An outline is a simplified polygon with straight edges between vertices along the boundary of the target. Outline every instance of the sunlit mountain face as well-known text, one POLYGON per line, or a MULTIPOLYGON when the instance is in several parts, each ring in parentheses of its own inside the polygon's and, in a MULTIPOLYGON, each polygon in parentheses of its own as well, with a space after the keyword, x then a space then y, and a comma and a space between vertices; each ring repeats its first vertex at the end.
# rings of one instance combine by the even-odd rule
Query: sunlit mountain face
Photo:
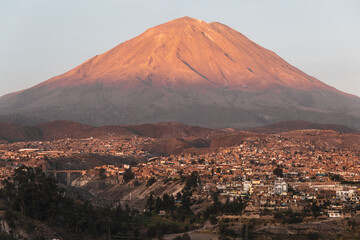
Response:
POLYGON ((18 117, 22 119, 37 119, 33 121, 70 120, 92 125, 133 124, 176 121, 188 124, 210 127, 225 127, 248 128, 285 120, 303 120, 321 123, 343 124, 356 129, 360 129, 360 98, 342 92, 304 73, 288 63, 274 53, 256 44, 234 29, 217 22, 207 23, 197 19, 183 17, 149 29, 135 38, 125 42, 102 54, 94 57, 68 72, 50 79, 29 89, 0 97, 0 115, 18 117))

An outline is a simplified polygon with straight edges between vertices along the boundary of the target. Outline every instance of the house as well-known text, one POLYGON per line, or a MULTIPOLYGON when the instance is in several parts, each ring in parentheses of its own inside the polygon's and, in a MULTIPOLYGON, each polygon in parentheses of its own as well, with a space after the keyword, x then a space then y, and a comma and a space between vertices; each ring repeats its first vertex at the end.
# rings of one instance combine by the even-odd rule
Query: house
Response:
POLYGON ((328 210, 328 213, 327 214, 329 218, 337 218, 341 217, 340 211, 338 210, 328 210))

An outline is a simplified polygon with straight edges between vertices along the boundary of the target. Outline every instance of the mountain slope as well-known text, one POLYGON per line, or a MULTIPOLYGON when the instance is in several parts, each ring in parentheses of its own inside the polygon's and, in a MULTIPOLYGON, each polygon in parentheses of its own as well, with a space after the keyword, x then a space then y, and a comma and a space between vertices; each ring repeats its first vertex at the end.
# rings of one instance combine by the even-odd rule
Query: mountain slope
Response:
POLYGON ((13 142, 18 141, 30 141, 42 139, 43 137, 42 131, 34 127, 22 126, 18 124, 9 122, 2 122, 4 123, 0 123, 0 142, 2 141, 1 140, 13 142))
POLYGON ((78 123, 76 122, 59 120, 57 121, 47 122, 31 126, 24 126, 13 123, 0 123, 0 140, 11 141, 9 142, 24 141, 33 141, 56 140, 68 138, 73 138, 75 139, 93 137, 98 138, 109 136, 113 136, 117 137, 124 136, 139 136, 155 138, 208 138, 220 134, 226 133, 229 131, 218 129, 211 129, 194 126, 188 126, 183 124, 171 122, 169 123, 132 125, 103 126, 99 127, 95 127, 78 123))
POLYGON ((266 88, 272 85, 278 85, 301 89, 325 89, 337 91, 318 80, 305 74, 287 63, 274 53, 261 47, 234 30, 220 23, 206 23, 200 20, 185 17, 180 18, 150 29, 137 37, 119 45, 106 53, 96 56, 72 70, 64 74, 44 82, 39 86, 60 86, 79 85, 99 82, 99 80, 105 85, 118 83, 137 87, 139 81, 143 81, 149 85, 161 87, 188 87, 194 85, 249 90, 256 90, 266 88))
POLYGON ((186 124, 210 127, 235 127, 240 128, 253 127, 285 120, 304 120, 312 122, 344 124, 360 130, 360 98, 341 92, 302 72, 286 62, 274 53, 256 44, 238 32, 225 25, 218 23, 207 23, 200 20, 184 17, 149 29, 142 34, 100 55, 94 57, 66 73, 50 79, 32 88, 0 98, 0 114, 33 117, 48 120, 66 119, 93 125, 136 124, 158 122, 181 122, 186 124))
POLYGON ((354 130, 348 127, 343 125, 333 124, 320 124, 297 120, 298 121, 288 121, 280 122, 265 126, 248 129, 248 131, 252 132, 261 133, 271 133, 269 134, 284 132, 285 132, 308 129, 327 130, 332 130, 343 133, 350 133, 355 132, 354 130))

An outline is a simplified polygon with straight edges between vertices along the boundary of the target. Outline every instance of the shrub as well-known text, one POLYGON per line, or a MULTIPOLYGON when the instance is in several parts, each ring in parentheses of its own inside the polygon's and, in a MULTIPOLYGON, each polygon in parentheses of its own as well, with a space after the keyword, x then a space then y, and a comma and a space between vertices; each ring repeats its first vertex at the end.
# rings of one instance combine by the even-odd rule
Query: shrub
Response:
POLYGON ((148 179, 146 186, 149 187, 153 185, 156 181, 157 180, 153 177, 149 178, 151 179, 148 179))

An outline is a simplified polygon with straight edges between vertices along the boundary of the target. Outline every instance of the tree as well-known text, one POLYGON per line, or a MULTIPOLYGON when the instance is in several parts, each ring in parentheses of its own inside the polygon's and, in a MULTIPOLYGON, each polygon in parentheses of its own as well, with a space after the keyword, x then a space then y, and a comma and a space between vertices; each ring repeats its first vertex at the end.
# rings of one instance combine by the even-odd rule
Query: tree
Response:
POLYGON ((191 191, 185 188, 184 188, 182 192, 181 204, 181 208, 180 206, 178 213, 183 217, 187 216, 193 213, 191 209, 191 198, 192 194, 191 191))
POLYGON ((210 218, 210 222, 213 226, 214 225, 218 223, 217 217, 215 215, 211 215, 210 218))
POLYGON ((173 196, 170 197, 168 194, 164 194, 163 197, 163 204, 164 210, 169 211, 171 212, 175 210, 175 200, 173 196))
POLYGON ((155 212, 158 213, 159 213, 159 211, 164 209, 163 206, 163 202, 160 197, 157 197, 155 203, 155 212))
POLYGON ((220 193, 221 192, 217 191, 213 193, 212 196, 214 206, 218 206, 217 207, 222 204, 221 203, 221 201, 220 203, 219 198, 220 193))
POLYGON ((149 187, 153 185, 156 181, 157 180, 153 177, 149 178, 151 179, 148 179, 146 186, 149 187))
POLYGON ((97 239, 102 235, 106 234, 126 233, 134 230, 130 223, 134 214, 126 204, 124 211, 120 205, 114 209, 107 207, 94 206, 88 201, 77 199, 76 200, 65 197, 63 190, 58 187, 54 179, 45 175, 40 168, 35 168, 20 166, 9 179, 3 182, 4 188, 0 190, 2 200, 6 200, 5 217, 10 226, 15 228, 18 223, 19 219, 26 220, 29 218, 45 222, 51 226, 62 227, 72 233, 85 233, 93 236, 97 239))
POLYGON ((0 232, 0 239, 3 240, 15 240, 15 238, 9 234, 5 232, 0 232))
POLYGON ((186 185, 185 187, 189 189, 192 187, 197 187, 198 185, 198 173, 197 171, 193 171, 189 177, 188 177, 186 181, 186 185))
POLYGON ((176 200, 180 201, 182 197, 181 191, 180 193, 179 191, 176 195, 176 200))
POLYGON ((313 214, 315 217, 319 217, 321 214, 321 207, 317 205, 314 203, 312 203, 311 210, 313 214))
POLYGON ((182 178, 183 174, 183 170, 181 169, 179 172, 179 177, 182 178))
POLYGON ((106 177, 106 170, 103 168, 102 167, 99 171, 99 176, 101 179, 105 179, 106 177))
POLYGON ((134 179, 135 176, 131 169, 132 168, 127 168, 129 169, 126 169, 124 173, 123 178, 126 183, 133 179, 134 179))
POLYGON ((95 210, 89 202, 85 202, 81 200, 74 200, 66 197, 63 195, 64 191, 58 187, 54 179, 45 175, 41 168, 33 168, 24 166, 20 166, 14 173, 9 181, 4 181, 4 189, 2 189, 2 195, 7 199, 9 204, 7 212, 12 211, 18 211, 25 217, 46 222, 51 224, 65 227, 74 232, 85 231, 91 231, 94 236, 98 235, 99 226, 102 226, 96 216, 95 210))
POLYGON ((329 176, 331 180, 340 182, 344 181, 343 177, 341 175, 337 174, 329 173, 328 176, 329 176))
POLYGON ((147 198, 147 202, 146 206, 149 211, 155 210, 154 209, 154 205, 155 201, 154 203, 153 193, 151 191, 151 193, 148 199, 147 198))
POLYGON ((63 190, 56 185, 55 179, 46 176, 44 172, 39 168, 34 168, 22 166, 15 170, 13 177, 12 175, 13 183, 6 181, 4 183, 3 195, 9 200, 11 210, 19 210, 24 216, 39 220, 48 220, 52 219, 54 215, 57 215, 59 210, 57 206, 62 202, 62 196, 63 190))
POLYGON ((273 174, 281 178, 283 177, 283 168, 282 170, 281 166, 278 166, 274 169, 273 174))
POLYGON ((198 163, 199 161, 199 164, 204 164, 205 163, 205 159, 204 158, 200 158, 202 159, 199 159, 198 163))
POLYGON ((180 235, 174 238, 173 240, 191 240, 190 236, 186 233, 184 233, 181 237, 180 235))

